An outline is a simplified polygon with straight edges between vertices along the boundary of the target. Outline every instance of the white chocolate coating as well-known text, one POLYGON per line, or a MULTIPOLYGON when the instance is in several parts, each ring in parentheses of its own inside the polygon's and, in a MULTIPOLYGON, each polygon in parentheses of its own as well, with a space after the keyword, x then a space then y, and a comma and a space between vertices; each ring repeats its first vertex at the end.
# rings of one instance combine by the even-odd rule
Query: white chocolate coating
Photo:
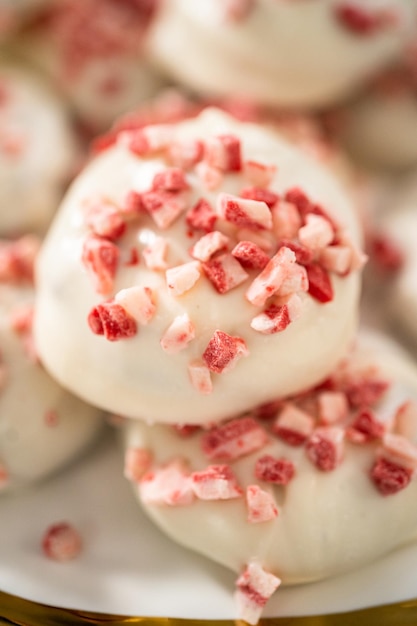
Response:
POLYGON ((20 334, 11 328, 11 321, 13 314, 33 305, 34 294, 31 288, 1 285, 0 290, 1 299, 0 310, 0 342, 2 383, 0 397, 0 467, 1 483, 0 492, 11 490, 44 478, 58 470, 71 461, 91 444, 97 436, 102 426, 102 418, 100 411, 86 404, 60 387, 31 356, 27 351, 28 346, 26 334, 20 334))
MULTIPOLYGON (((405 489, 393 495, 381 496, 368 476, 379 443, 356 444, 345 442, 344 460, 332 471, 323 472, 315 468, 307 458, 304 448, 290 446, 272 435, 267 445, 253 453, 229 463, 241 487, 257 484, 273 497, 279 509, 279 516, 262 523, 248 523, 244 497, 223 501, 204 501, 196 499, 190 504, 171 506, 143 502, 140 482, 132 485, 146 512, 161 529, 174 540, 239 573, 249 561, 258 563, 266 570, 281 578, 284 584, 295 584, 320 579, 356 568, 413 539, 417 529, 417 482, 415 477, 405 489), (295 477, 283 488, 255 478, 254 469, 256 459, 265 454, 293 460, 296 467, 295 477)), ((368 364, 375 366, 392 382, 392 387, 376 410, 377 417, 387 422, 405 400, 417 401, 417 370, 411 359, 390 340, 370 332, 361 334, 354 353, 363 367, 368 364)), ((201 449, 201 431, 185 438, 163 425, 148 426, 140 421, 126 420, 124 430, 126 448, 146 449, 154 456, 150 471, 177 458, 185 459, 190 472, 204 470, 210 462, 201 449)))
MULTIPOLYGON (((332 274, 335 298, 324 305, 303 293, 300 317, 281 332, 266 336, 250 328, 251 319, 261 311, 244 297, 250 281, 220 295, 203 275, 189 291, 179 296, 170 295, 164 272, 148 269, 140 253, 159 236, 168 244, 168 267, 192 261, 188 251, 199 235, 191 236, 183 215, 165 230, 158 229, 152 219, 142 212, 138 226, 129 230, 120 243, 122 258, 127 259, 132 245, 136 246, 141 258, 137 266, 120 265, 116 273, 113 289, 105 298, 94 292, 92 280, 81 262, 82 247, 88 232, 83 215, 85 200, 103 196, 120 205, 128 192, 148 190, 154 175, 165 168, 165 160, 159 155, 143 158, 133 155, 120 140, 117 145, 96 158, 73 184, 45 241, 37 267, 38 289, 35 324, 36 342, 45 366, 63 385, 93 404, 123 415, 154 421, 181 423, 210 423, 240 412, 281 394, 291 393, 311 385, 329 372, 344 352, 355 331, 360 279, 358 270, 343 278, 332 274), (91 308, 123 289, 138 285, 149 287, 153 291, 156 307, 155 315, 146 326, 140 325, 136 336, 112 342, 93 334, 86 321, 91 308), (235 368, 222 374, 212 374, 213 392, 204 396, 191 385, 188 373, 189 362, 200 359, 214 331, 218 330, 245 339, 250 355, 240 359, 235 368), (195 328, 195 338, 180 353, 168 354, 161 348, 160 341, 173 319, 187 313, 195 328)), ((360 238, 356 217, 344 192, 322 167, 266 130, 254 125, 241 123, 216 110, 206 110, 198 118, 171 127, 174 138, 206 140, 221 133, 232 133, 241 139, 243 158, 278 166, 270 188, 280 193, 298 184, 344 227, 356 243, 360 238)), ((225 174, 220 190, 207 191, 192 171, 186 175, 192 187, 190 207, 203 195, 214 207, 219 192, 238 193, 244 184, 241 173, 225 174)), ((219 219, 217 227, 233 236, 233 231, 219 219)))
POLYGON ((56 10, 45 24, 37 24, 22 37, 18 45, 21 53, 43 70, 61 91, 82 121, 94 132, 108 128, 117 116, 135 108, 146 99, 154 95, 166 83, 143 55, 141 41, 144 36, 139 25, 135 24, 135 16, 130 20, 129 5, 112 0, 97 1, 93 0, 65 0, 56 4, 56 10), (92 40, 89 48, 88 36, 92 40), (107 38, 109 48, 105 49, 107 38), (120 44, 114 43, 119 38, 120 44))
POLYGON ((417 164, 417 99, 416 90, 410 88, 397 91, 384 93, 380 91, 372 90, 364 94, 347 109, 342 132, 342 139, 345 146, 354 157, 369 166, 393 170, 403 170, 417 164))
POLYGON ((73 172, 77 151, 69 118, 63 104, 37 74, 18 66, 2 64, 0 70, 1 101, 0 106, 0 236, 10 236, 25 232, 45 232, 63 194, 64 186, 73 172))
MULTIPOLYGON (((273 0, 255 0, 249 14, 236 21, 225 19, 226 3, 222 0, 200 0, 194 3, 187 0, 166 0, 153 27, 149 42, 150 53, 172 77, 201 93, 245 97, 268 105, 290 107, 319 107, 340 101, 355 90, 371 75, 376 73, 399 53, 404 36, 402 27, 388 27, 367 35, 352 33, 333 16, 339 0, 280 2, 273 0)), ((388 0, 374 5, 405 14, 403 22, 409 22, 409 2, 388 0)), ((369 3, 372 12, 373 3, 369 3)))
POLYGON ((413 175, 408 184, 404 186, 397 200, 392 202, 390 210, 383 218, 382 225, 387 234, 397 245, 403 256, 404 262, 402 267, 390 281, 387 286, 389 290, 389 310, 395 322, 417 342, 417 249, 416 244, 417 222, 417 186, 413 175))

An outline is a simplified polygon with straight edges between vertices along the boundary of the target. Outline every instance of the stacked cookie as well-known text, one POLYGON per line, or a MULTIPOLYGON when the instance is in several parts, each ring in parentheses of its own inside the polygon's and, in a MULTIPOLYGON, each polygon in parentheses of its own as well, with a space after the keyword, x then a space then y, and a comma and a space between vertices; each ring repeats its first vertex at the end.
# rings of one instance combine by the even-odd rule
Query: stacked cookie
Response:
MULTIPOLYGON (((36 261, 35 307, 32 339, 30 310, 12 312, 12 337, 18 348, 42 364, 52 378, 46 383, 32 379, 49 432, 33 426, 47 473, 94 437, 103 410, 121 416, 127 478, 147 515, 174 540, 236 571, 237 617, 256 625, 267 601, 280 585, 317 580, 353 569, 414 538, 417 521, 415 500, 417 457, 417 371, 411 357, 388 338, 368 330, 358 333, 363 265, 371 257, 365 289, 376 298, 369 305, 381 309, 387 293, 406 338, 415 332, 415 192, 409 193, 405 211, 394 212, 394 196, 374 193, 367 171, 358 168, 356 158, 399 169, 413 164, 416 145, 407 131, 392 159, 385 135, 366 121, 361 131, 363 93, 384 82, 383 77, 411 57, 416 6, 410 1, 380 0, 363 5, 350 0, 158 0, 63 0, 47 3, 12 38, 14 53, 37 64, 52 86, 64 96, 78 124, 90 135, 105 128, 49 224, 63 187, 53 196, 56 170, 59 184, 80 161, 60 127, 52 129, 53 113, 35 119, 36 105, 28 105, 30 127, 49 137, 45 160, 51 168, 41 168, 45 141, 38 139, 37 153, 8 179, 8 202, 29 216, 10 226, 11 212, 4 210, 5 235, 21 235, 36 227, 47 233, 36 261), (52 387, 72 416, 61 413, 62 439, 48 440, 60 410, 41 389, 52 387), (140 100, 172 81, 177 87, 140 106, 140 100), (36 179, 40 192, 24 191, 36 179), (38 205, 49 214, 38 220, 38 205), (367 130, 378 139, 376 151, 367 130), (115 122, 116 114, 135 109, 115 122), (341 146, 349 146, 353 161, 341 146)), ((0 251, 7 286, 2 297, 7 304, 16 285, 31 279, 34 254, 26 251, 33 238, 6 241, 0 251)), ((0 438, 0 468, 6 480, 20 454, 8 451, 11 438, 0 438)), ((24 436, 19 434, 25 466, 15 476, 35 475, 30 463, 40 468, 37 450, 26 451, 24 436)), ((5 89, 0 105, 5 121, 14 102, 5 89)), ((4 133, 17 169, 21 149, 4 133)), ((389 113, 393 125, 406 121, 395 105, 389 113)), ((15 420, 29 421, 19 404, 15 420)))

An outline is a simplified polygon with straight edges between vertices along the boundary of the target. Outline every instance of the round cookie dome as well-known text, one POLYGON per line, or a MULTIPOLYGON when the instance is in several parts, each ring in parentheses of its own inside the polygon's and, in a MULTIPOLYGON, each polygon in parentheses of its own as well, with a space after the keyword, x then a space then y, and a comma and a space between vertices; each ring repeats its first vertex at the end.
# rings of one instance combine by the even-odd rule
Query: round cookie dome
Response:
POLYGON ((31 333, 34 298, 34 290, 30 285, 31 263, 38 244, 30 235, 12 242, 0 242, 0 379, 1 383, 0 404, 0 492, 8 491, 44 478, 63 467, 88 447, 98 435, 102 425, 102 416, 100 411, 88 405, 63 389, 47 374, 38 360, 31 333))
POLYGON ((295 584, 321 579, 361 566, 414 538, 417 524, 416 483, 417 442, 417 370, 411 359, 388 338, 367 332, 360 335, 355 347, 322 385, 298 396, 289 397, 209 429, 190 428, 178 430, 161 424, 148 425, 139 420, 126 420, 123 428, 126 446, 125 471, 143 508, 157 526, 175 541, 241 574, 237 581, 238 617, 256 625, 264 605, 280 583, 295 584))
POLYGON ((44 232, 63 195, 64 188, 73 172, 78 153, 70 120, 61 100, 56 96, 37 74, 21 65, 12 65, 3 62, 0 67, 0 236, 11 236, 26 232, 44 232))
POLYGON ((73 184, 45 241, 38 264, 38 295, 35 323, 36 342, 44 364, 63 385, 94 404, 123 415, 164 422, 187 423, 213 423, 277 396, 302 390, 326 375, 340 358, 355 332, 362 256, 358 248, 360 236, 356 216, 344 191, 325 169, 265 128, 238 122, 214 108, 189 121, 122 132, 116 144, 93 161, 73 184))
POLYGON ((161 2, 160 10, 151 30, 148 44, 150 52, 168 74, 196 91, 204 94, 243 97, 271 106, 294 107, 320 107, 341 101, 398 55, 410 23, 411 3, 395 0, 362 4, 348 0, 332 0, 281 2, 274 0, 231 1, 217 0, 201 0, 195 3, 184 0, 166 0, 161 2))

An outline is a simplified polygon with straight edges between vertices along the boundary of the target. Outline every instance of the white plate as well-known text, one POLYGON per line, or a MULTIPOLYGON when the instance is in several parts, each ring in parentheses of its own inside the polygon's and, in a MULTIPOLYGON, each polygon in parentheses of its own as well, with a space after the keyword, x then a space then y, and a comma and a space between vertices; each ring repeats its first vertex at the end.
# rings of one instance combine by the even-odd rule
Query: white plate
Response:
MULTIPOLYGON (((0 501, 0 590, 50 605, 82 610, 125 615, 202 619, 236 619, 233 597, 235 575, 176 545, 164 536, 145 518, 133 497, 130 486, 122 476, 122 460, 120 452, 111 437, 107 435, 90 455, 58 476, 31 489, 12 495, 3 496, 0 501), (57 563, 43 556, 40 543, 44 531, 52 522, 70 521, 82 532, 85 545, 82 554, 73 562, 57 563)), ((264 616, 308 615, 344 611, 417 597, 417 544, 400 550, 359 571, 318 583, 279 589, 266 608, 264 616)))

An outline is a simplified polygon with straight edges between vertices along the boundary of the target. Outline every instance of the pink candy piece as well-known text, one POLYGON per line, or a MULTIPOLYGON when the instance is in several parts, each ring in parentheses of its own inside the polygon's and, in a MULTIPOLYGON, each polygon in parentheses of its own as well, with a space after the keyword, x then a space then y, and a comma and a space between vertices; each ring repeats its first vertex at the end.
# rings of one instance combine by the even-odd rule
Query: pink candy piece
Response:
POLYGON ((256 269, 261 270, 265 268, 269 261, 269 258, 262 248, 252 241, 240 241, 233 249, 231 253, 240 263, 245 269, 256 269))
POLYGON ((312 434, 314 427, 314 418, 291 403, 287 401, 284 405, 273 425, 273 431, 279 438, 284 440, 288 445, 297 446, 303 445, 308 438, 312 434))
POLYGON ((129 447, 126 451, 124 461, 124 477, 133 482, 140 482, 143 476, 149 469, 153 460, 153 456, 150 450, 145 448, 129 447))
POLYGON ((202 198, 186 213, 186 221, 189 227, 197 230, 201 230, 207 233, 211 232, 214 228, 217 218, 216 214, 208 201, 202 198))
POLYGON ((168 152, 169 158, 172 164, 186 170, 190 169, 202 160, 204 153, 204 145, 202 141, 190 139, 191 140, 175 140, 169 145, 168 152))
POLYGON ((287 297, 298 293, 299 292, 307 292, 309 289, 309 282, 306 269, 301 265, 295 263, 289 265, 287 269, 287 273, 281 285, 276 292, 276 295, 282 297, 287 297))
POLYGON ((146 267, 151 270, 160 271, 165 270, 167 266, 166 257, 168 249, 168 244, 167 240, 163 237, 155 237, 154 241, 153 241, 144 249, 142 253, 146 267))
POLYGON ((202 161, 195 166, 195 172, 199 178, 204 188, 208 191, 214 191, 219 189, 222 185, 224 176, 221 170, 209 165, 206 161, 202 161))
POLYGON ((42 539, 42 548, 45 555, 49 558, 58 561, 65 561, 70 560, 78 556, 82 549, 82 540, 78 531, 71 525, 65 522, 61 522, 48 527, 42 539))
POLYGON ((371 479, 380 493, 385 496, 394 494, 405 488, 410 482, 413 474, 413 470, 400 464, 395 463, 381 456, 374 464, 371 470, 370 475, 371 479))
POLYGON ((318 427, 313 433, 307 442, 306 447, 306 453, 311 462, 321 471, 332 471, 339 465, 342 460, 344 452, 344 437, 345 433, 343 428, 335 427, 318 427))
POLYGON ((246 498, 248 513, 248 523, 261 523, 270 521, 278 516, 278 509, 274 500, 270 493, 261 489, 258 485, 249 485, 246 490, 246 498))
POLYGON ((93 281, 95 289, 99 294, 106 295, 112 292, 114 284, 114 279, 118 268, 120 252, 117 246, 113 243, 107 240, 91 235, 85 239, 82 252, 82 261, 93 281))
POLYGON ((275 294, 279 289, 289 274, 291 265, 295 263, 295 254, 286 247, 282 247, 270 260, 266 266, 258 276, 252 282, 246 293, 246 297, 250 303, 256 306, 263 306, 268 298, 275 294))
POLYGON ((323 249, 320 253, 319 261, 321 266, 326 270, 342 276, 349 272, 352 264, 352 251, 350 247, 343 245, 335 245, 333 246, 329 246, 323 249))
POLYGON ((114 302, 105 302, 97 305, 91 310, 88 316, 88 323, 92 332, 98 335, 104 335, 107 340, 112 341, 117 341, 123 339, 130 338, 136 335, 137 331, 137 323, 126 311, 121 305, 114 302))
POLYGON ((211 459, 228 460, 234 460, 251 453, 265 446, 268 441, 268 437, 266 432, 252 417, 248 416, 242 418, 238 418, 219 426, 214 427, 207 432, 203 434, 201 441, 202 450, 207 457, 211 459))
POLYGON ((243 492, 238 483, 237 479, 232 470, 228 465, 210 465, 204 470, 191 473, 191 486, 197 498, 204 500, 226 500, 241 497, 243 492))
POLYGON ((200 263, 197 261, 192 261, 175 267, 169 268, 166 272, 166 280, 169 291, 174 297, 179 296, 188 291, 193 287, 200 277, 201 274, 200 269, 200 263))
POLYGON ((229 291, 244 282, 249 277, 248 273, 244 270, 239 262, 229 253, 224 253, 201 264, 206 276, 210 281, 215 289, 221 294, 227 293, 229 291))
POLYGON ((184 193, 180 193, 168 191, 151 191, 143 192, 141 197, 143 206, 153 219, 156 225, 162 230, 168 229, 188 207, 187 199, 184 193))
POLYGON ((154 177, 152 183, 152 189, 155 191, 179 192, 189 189, 189 185, 187 181, 186 176, 183 170, 179 168, 169 168, 157 173, 154 177))
POLYGON ((142 501, 147 504, 158 505, 181 506, 191 504, 194 499, 194 494, 191 486, 188 469, 182 460, 174 460, 163 467, 147 472, 142 478, 140 484, 140 493, 142 501))
POLYGON ((286 303, 282 304, 271 304, 261 313, 253 318, 250 325, 255 330, 263 334, 271 334, 281 332, 287 328, 289 324, 300 316, 302 308, 302 300, 295 294, 288 299, 286 303))
POLYGON ((367 408, 363 408, 357 414, 349 426, 346 431, 346 435, 349 440, 355 443, 367 443, 377 439, 381 439, 385 431, 385 427, 383 423, 379 421, 371 410, 367 408))
POLYGON ((191 382, 194 388, 202 394, 206 395, 210 394, 213 390, 213 386, 211 378, 211 374, 209 368, 201 361, 192 361, 188 366, 188 371, 191 382))
POLYGON ((279 485, 287 485, 293 478, 295 474, 295 468, 293 462, 284 458, 277 459, 269 455, 264 455, 257 460, 255 467, 255 476, 260 480, 279 485))
POLYGON ((229 135, 220 135, 212 138, 207 141, 205 147, 205 159, 209 165, 225 173, 234 172, 238 172, 242 169, 241 154, 241 148, 240 139, 233 135, 229 135))
POLYGON ((298 209, 294 204, 285 201, 281 201, 272 208, 273 227, 273 231, 277 239, 291 239, 296 237, 301 226, 302 222, 298 209))
POLYGON ((331 243, 334 237, 334 231, 328 220, 320 216, 313 214, 307 214, 306 218, 305 225, 300 228, 298 233, 298 237, 301 244, 314 251, 317 251, 323 249, 331 243))
POLYGON ((88 202, 85 213, 85 221, 87 225, 95 235, 109 239, 113 241, 118 239, 124 234, 126 227, 123 217, 116 206, 108 200, 104 199, 96 199, 88 202))
POLYGON ((275 206, 279 199, 279 197, 276 193, 271 190, 261 187, 249 187, 241 190, 240 197, 244 199, 265 203, 271 210, 275 206))
POLYGON ((120 290, 115 296, 115 302, 121 305, 129 315, 133 317, 140 325, 145 325, 149 323, 155 314, 156 308, 154 301, 154 296, 153 292, 149 287, 141 286, 136 286, 120 290))
POLYGON ((272 574, 267 572, 257 562, 252 562, 246 568, 236 582, 237 589, 235 599, 238 611, 238 618, 254 626, 258 623, 260 617, 263 609, 269 599, 277 589, 281 583, 280 579, 272 574))
POLYGON ((306 267, 309 284, 308 293, 322 304, 332 301, 334 297, 333 287, 329 276, 326 270, 322 266, 317 263, 312 263, 306 267))
POLYGON ((417 469, 417 446, 404 437, 393 433, 387 432, 383 434, 383 444, 382 453, 385 458, 391 461, 412 469, 415 473, 417 469))
POLYGON ((228 237, 219 231, 212 231, 202 237, 194 244, 190 250, 190 253, 192 257, 203 262, 207 261, 215 254, 220 251, 227 249, 230 240, 228 237))
POLYGON ((349 407, 346 395, 341 392, 325 391, 318 394, 318 411, 320 422, 327 425, 343 421, 348 415, 349 407))
POLYGON ((276 173, 277 169, 275 165, 269 165, 253 160, 248 160, 243 162, 243 174, 254 187, 267 188, 272 181, 276 173))
POLYGON ((216 330, 209 342, 202 356, 203 360, 209 369, 213 372, 220 374, 224 373, 233 369, 240 358, 249 354, 245 341, 239 337, 233 337, 222 331, 216 330))
POLYGON ((165 332, 160 342, 162 349, 168 354, 175 354, 187 348, 189 342, 193 340, 195 336, 195 329, 187 314, 185 312, 184 314, 177 316, 165 332))
POLYGON ((245 199, 225 193, 221 193, 218 197, 216 206, 217 214, 222 218, 240 228, 247 228, 256 230, 261 229, 272 230, 272 215, 268 205, 264 202, 256 200, 245 199))

